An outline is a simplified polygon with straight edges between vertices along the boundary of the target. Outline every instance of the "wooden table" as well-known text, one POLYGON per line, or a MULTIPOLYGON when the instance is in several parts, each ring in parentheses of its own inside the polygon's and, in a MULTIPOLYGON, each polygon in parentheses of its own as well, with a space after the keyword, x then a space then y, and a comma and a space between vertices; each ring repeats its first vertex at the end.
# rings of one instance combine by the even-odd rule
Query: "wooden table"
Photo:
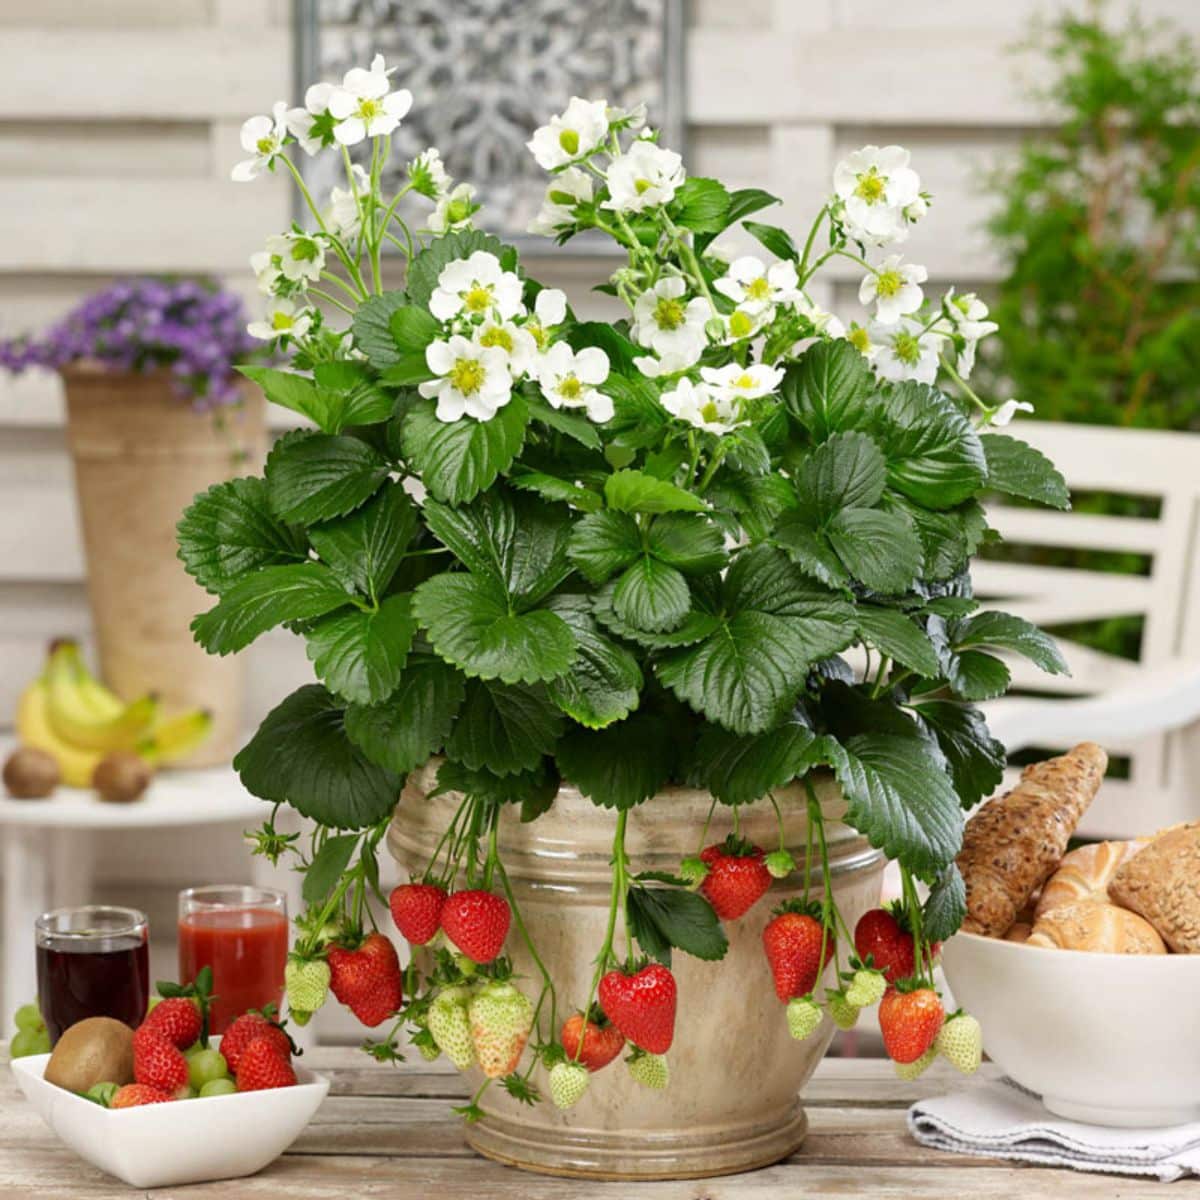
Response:
POLYGON ((458 1119, 449 1109, 465 1095, 458 1076, 374 1064, 356 1049, 326 1047, 307 1052, 305 1063, 332 1076, 333 1090, 311 1125, 285 1155, 260 1174, 247 1179, 138 1192, 85 1164, 58 1142, 20 1096, 8 1070, 0 1066, 0 1197, 24 1200, 98 1200, 130 1196, 178 1197, 182 1200, 361 1200, 381 1196, 393 1200, 642 1200, 784 1200, 851 1196, 959 1199, 964 1197, 1079 1198, 1099 1200, 1196 1195, 1196 1183, 1186 1180, 1170 1185, 1115 1176, 1011 1166, 988 1160, 931 1152, 916 1145, 905 1132, 905 1109, 915 1098, 969 1085, 940 1063, 913 1085, 896 1080, 889 1064, 878 1060, 827 1059, 805 1092, 811 1132, 803 1150, 779 1166, 750 1174, 703 1181, 644 1184, 599 1184, 542 1177, 502 1167, 476 1157, 463 1143, 458 1119))

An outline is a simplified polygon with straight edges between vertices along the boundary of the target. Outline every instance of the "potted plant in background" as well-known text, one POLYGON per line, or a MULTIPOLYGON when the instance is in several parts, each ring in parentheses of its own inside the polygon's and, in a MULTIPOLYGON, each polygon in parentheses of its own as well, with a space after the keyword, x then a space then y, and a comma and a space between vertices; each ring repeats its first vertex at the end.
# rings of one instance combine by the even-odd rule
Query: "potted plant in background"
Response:
POLYGON ((194 766, 228 761, 241 731, 241 665, 207 658, 186 635, 186 621, 197 605, 198 590, 178 560, 174 529, 181 509, 197 491, 257 463, 263 451, 263 398, 232 367, 262 346, 246 333, 241 298, 206 281, 147 279, 122 280, 92 295, 41 336, 19 338, 0 345, 0 364, 13 372, 39 366, 59 371, 65 387, 67 426, 86 561, 88 591, 102 677, 125 701, 155 692, 165 712, 207 709, 213 718, 210 734, 187 761, 194 766))
POLYGON ((990 489, 1065 507, 1065 485, 1042 455, 996 429, 1014 407, 952 402, 933 385, 941 366, 966 385, 976 341, 993 328, 973 295, 925 304, 922 272, 894 251, 929 203, 902 149, 867 147, 845 160, 803 243, 750 217, 776 198, 692 177, 635 112, 575 98, 529 145, 552 179, 534 229, 564 241, 585 228, 607 233, 626 258, 604 289, 628 304, 629 316, 611 324, 576 320, 565 296, 524 275, 515 250, 473 227, 474 189, 451 183, 435 149, 414 158, 395 196, 380 192, 391 136, 412 102, 376 61, 246 124, 237 178, 290 170, 316 225, 275 238, 256 263, 291 369, 246 368, 268 397, 314 421, 275 444, 263 475, 220 484, 196 499, 180 526, 181 555, 216 602, 192 626, 208 651, 229 655, 280 623, 302 635, 319 678, 278 705, 234 762, 249 790, 316 823, 306 845, 264 823, 257 850, 302 868, 306 909, 288 968, 288 1005, 301 1022, 333 995, 378 1032, 367 1048, 383 1060, 400 1054, 402 1029, 425 1058, 445 1054, 480 1081, 466 1114, 470 1143, 495 1158, 548 1171, 623 1178, 711 1175, 775 1161, 799 1145, 805 1124, 796 1097, 833 1033, 889 991, 880 1021, 904 1072, 927 1066, 944 1013, 930 985, 934 950, 961 920, 964 888, 955 868, 963 812, 1000 781, 1004 753, 970 703, 1002 693, 1009 677, 997 647, 1064 669, 1053 643, 1030 624, 972 600, 967 565, 988 529, 979 497, 990 489), (873 321, 848 328, 809 300, 812 276, 835 255, 859 262, 873 321), (413 877, 384 900, 415 953, 407 970, 370 914, 384 840, 413 877), (293 142, 308 153, 367 150, 322 209, 287 155, 293 142), (904 888, 899 916, 876 909, 883 855, 897 859, 904 888), (739 223, 779 261, 727 256, 715 238, 739 223), (405 258, 405 287, 383 288, 381 251, 390 244, 405 258), (407 214, 415 196, 434 203, 418 221, 407 214))

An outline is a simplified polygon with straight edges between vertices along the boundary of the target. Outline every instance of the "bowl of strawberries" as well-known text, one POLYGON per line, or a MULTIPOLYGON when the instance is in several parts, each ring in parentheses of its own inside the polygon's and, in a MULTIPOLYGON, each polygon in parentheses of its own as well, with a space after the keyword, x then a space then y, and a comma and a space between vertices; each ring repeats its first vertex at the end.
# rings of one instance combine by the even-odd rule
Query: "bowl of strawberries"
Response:
POLYGON ((245 1013, 232 1023, 222 1037, 207 1037, 206 998, 190 988, 169 988, 177 993, 158 1002, 131 1036, 131 1067, 113 1071, 111 1055, 104 1073, 131 1077, 90 1080, 89 1063, 101 1061, 86 1045, 88 1030, 66 1031, 58 1044, 69 1049, 71 1062, 59 1051, 15 1059, 11 1065, 19 1088, 53 1132, 87 1162, 139 1189, 242 1177, 257 1172, 283 1153, 310 1121, 329 1090, 328 1080, 293 1063, 294 1044, 270 1011, 245 1013), (68 1078, 72 1086, 53 1081, 68 1078))

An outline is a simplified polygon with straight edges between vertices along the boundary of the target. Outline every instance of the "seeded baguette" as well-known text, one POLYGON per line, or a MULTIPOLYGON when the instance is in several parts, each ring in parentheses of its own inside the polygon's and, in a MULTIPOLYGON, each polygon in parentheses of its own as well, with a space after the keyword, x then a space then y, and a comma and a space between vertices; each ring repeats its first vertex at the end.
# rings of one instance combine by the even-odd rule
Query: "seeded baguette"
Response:
POLYGON ((1109 884, 1108 895, 1113 902, 1142 916, 1156 929, 1170 949, 1178 953, 1200 953, 1200 821, 1167 829, 1120 867, 1109 884))
POLYGON ((1097 793, 1107 765, 1107 755, 1100 746, 1089 742, 1077 745, 1068 754, 1027 766, 1016 789, 987 801, 967 823, 957 862, 965 883, 967 915, 961 928, 967 932, 1002 937, 1059 864, 1073 830, 1097 793))

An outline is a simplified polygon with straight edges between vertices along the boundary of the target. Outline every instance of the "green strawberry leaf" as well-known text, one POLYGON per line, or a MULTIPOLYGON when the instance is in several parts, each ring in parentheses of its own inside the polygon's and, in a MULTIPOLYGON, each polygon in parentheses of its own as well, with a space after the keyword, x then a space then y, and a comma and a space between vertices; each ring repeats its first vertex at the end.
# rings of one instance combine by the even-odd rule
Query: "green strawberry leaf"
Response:
POLYGON ((899 610, 861 604, 856 608, 855 618, 861 638, 879 651, 909 669, 926 678, 935 679, 942 673, 938 656, 930 639, 913 619, 899 610))
POLYGON ((876 390, 868 363, 858 350, 841 339, 816 343, 808 349, 798 364, 788 367, 781 390, 787 408, 819 444, 835 433, 863 428, 868 422, 870 405, 876 390))
POLYGON ((625 469, 616 472, 605 481, 605 498, 609 507, 622 512, 645 513, 664 513, 678 511, 704 511, 707 507, 699 497, 673 484, 637 470, 625 469))
POLYGON ((388 367, 399 360, 400 352, 391 331, 391 316, 406 305, 407 298, 403 289, 372 296, 358 306, 353 317, 351 326, 355 347, 363 353, 374 367, 381 369, 388 367))
POLYGON ((343 707, 323 686, 312 684, 295 691, 268 714, 248 744, 237 754, 233 764, 247 790, 264 800, 289 804, 303 816, 335 829, 357 830, 379 823, 393 810, 401 785, 401 776, 371 763, 345 736, 343 707))
POLYGON ((383 595, 419 526, 418 510, 399 483, 388 481, 370 501, 348 516, 309 528, 308 535, 314 549, 345 585, 373 597, 383 595))
POLYGON ((572 526, 566 552, 573 565, 591 582, 598 584, 635 562, 643 551, 641 534, 634 517, 611 509, 585 515, 572 526))
POLYGON ((830 521, 826 531, 829 543, 851 576, 872 590, 884 594, 896 594, 908 590, 920 573, 924 558, 923 547, 909 522, 901 514, 865 508, 846 508, 835 514, 830 521))
POLYGON ((543 687, 512 686, 492 681, 468 680, 464 702, 445 745, 447 757, 475 771, 487 770, 494 775, 503 776, 536 769, 545 755, 552 754, 566 720, 548 697, 543 687))
POLYGON ((342 516, 358 507, 376 491, 388 474, 388 463, 361 439, 299 430, 286 435, 277 442, 267 458, 266 473, 269 500, 275 513, 286 521, 308 525, 342 516))
POLYGON ((950 862, 939 874, 925 901, 922 911, 922 931, 927 941, 945 941, 957 931, 966 915, 966 893, 965 884, 956 863, 950 862))
POLYGON ((980 438, 986 458, 989 489, 1063 510, 1070 509, 1070 494, 1063 476, 1042 453, 1026 443, 1007 434, 987 433, 980 438))
POLYGON ((649 524, 646 543, 647 550, 654 558, 686 574, 708 574, 722 569, 728 559, 721 530, 713 521, 699 514, 672 512, 657 517, 649 524))
POLYGON ((680 624, 691 607, 691 598, 687 583, 681 572, 654 557, 643 555, 624 571, 615 582, 611 597, 613 610, 618 618, 628 626, 653 633, 672 629, 680 624))
POLYGON ((700 736, 693 759, 692 782, 709 791, 725 805, 751 804, 766 797, 772 791, 783 787, 805 773, 810 766, 809 753, 817 739, 813 731, 799 722, 790 721, 773 729, 753 735, 741 736, 715 725, 706 726, 700 736))
POLYGON ((515 271, 517 264, 517 252, 493 235, 477 230, 468 230, 449 233, 433 239, 427 248, 417 254, 409 263, 406 282, 408 298, 413 304, 427 306, 442 271, 451 261, 467 258, 476 251, 481 250, 497 256, 504 271, 515 271))
POLYGON ((643 676, 636 658, 626 649, 602 634, 592 614, 590 598, 577 595, 559 595, 552 598, 548 607, 563 619, 571 629, 577 646, 577 658, 570 671, 547 684, 551 700, 574 720, 589 728, 602 728, 624 718, 638 705, 643 676))
POLYGON ((376 612, 354 609, 334 613, 314 623, 305 633, 308 655, 318 676, 332 692, 347 701, 370 705, 386 700, 398 685, 418 625, 411 612, 411 595, 403 593, 386 596, 376 612))
POLYGON ((716 914, 703 896, 687 890, 634 884, 629 888, 627 903, 631 932, 644 953, 669 966, 672 947, 705 961, 718 961, 724 957, 728 948, 728 942, 716 914))
POLYGON ((1004 612, 988 610, 976 613, 956 627, 954 642, 955 649, 960 651, 974 647, 987 646, 1009 651, 1024 656, 1045 672, 1055 675, 1070 675, 1069 669, 1054 639, 1036 626, 1024 619, 1004 612))
POLYGON ((874 508, 883 495, 887 474, 887 465, 883 453, 871 438, 864 433, 851 431, 832 435, 805 458, 795 476, 795 484, 801 512, 815 524, 822 524, 846 508, 874 508))
POLYGON ((992 794, 1002 781, 1007 759, 1005 747, 990 735, 983 714, 969 706, 946 701, 930 701, 913 706, 913 710, 934 736, 949 766, 955 790, 963 807, 968 809, 992 794))
POLYGON ((629 717, 598 731, 576 729, 567 733, 557 748, 557 760, 564 777, 599 806, 621 810, 629 809, 658 793, 671 777, 675 766, 676 746, 669 723, 659 716, 649 713, 635 713, 629 717))
POLYGON ((308 905, 318 905, 326 899, 340 880, 348 865, 360 840, 360 834, 353 833, 329 837, 321 847, 305 870, 302 888, 302 897, 308 905))

